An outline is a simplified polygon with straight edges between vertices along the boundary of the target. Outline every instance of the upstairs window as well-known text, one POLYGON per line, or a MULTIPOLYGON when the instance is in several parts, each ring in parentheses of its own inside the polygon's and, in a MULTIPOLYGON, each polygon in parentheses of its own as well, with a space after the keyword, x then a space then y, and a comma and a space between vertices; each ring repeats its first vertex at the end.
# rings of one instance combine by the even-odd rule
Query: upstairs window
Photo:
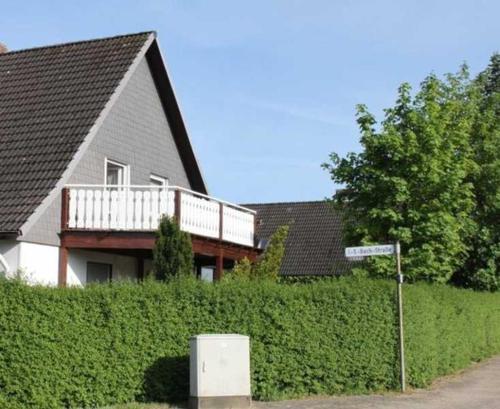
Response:
POLYGON ((153 186, 165 187, 168 186, 168 179, 164 177, 159 176, 152 174, 150 176, 150 185, 153 186))
POLYGON ((129 185, 130 183, 129 167, 124 164, 110 160, 106 158, 105 161, 105 185, 129 185))

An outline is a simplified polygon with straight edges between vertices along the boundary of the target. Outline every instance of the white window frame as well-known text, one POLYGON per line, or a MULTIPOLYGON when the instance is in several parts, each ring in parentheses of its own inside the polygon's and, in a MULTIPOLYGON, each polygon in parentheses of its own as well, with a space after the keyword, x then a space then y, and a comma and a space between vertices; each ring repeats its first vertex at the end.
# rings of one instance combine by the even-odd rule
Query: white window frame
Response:
POLYGON ((160 182, 162 187, 168 187, 169 183, 169 182, 168 178, 160 176, 154 174, 150 174, 150 182, 151 180, 153 181, 160 182))
MULTIPOLYGON (((126 164, 114 160, 108 159, 110 158, 105 157, 104 166, 104 185, 108 186, 107 180, 107 176, 108 164, 109 164, 120 167, 123 169, 123 181, 122 185, 127 186, 131 185, 130 184, 130 166, 126 164)), ((111 186, 113 185, 108 185, 111 186)))

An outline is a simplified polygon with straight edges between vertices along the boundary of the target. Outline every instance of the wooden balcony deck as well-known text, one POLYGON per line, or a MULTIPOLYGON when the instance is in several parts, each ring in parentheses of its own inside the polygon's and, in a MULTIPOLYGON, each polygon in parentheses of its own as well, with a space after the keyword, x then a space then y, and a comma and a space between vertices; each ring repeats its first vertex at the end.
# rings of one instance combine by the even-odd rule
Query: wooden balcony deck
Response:
POLYGON ((63 208, 62 231, 118 231, 141 232, 156 231, 162 214, 176 218, 182 230, 197 236, 209 238, 249 247, 254 247, 255 211, 177 186, 162 187, 158 186, 115 186, 93 185, 69 185, 63 191, 63 208))
POLYGON ((222 276, 224 260, 239 260, 246 257, 253 261, 261 251, 255 245, 255 211, 177 186, 137 186, 67 185, 62 192, 61 229, 61 242, 59 262, 59 285, 66 286, 68 249, 88 249, 133 255, 143 259, 145 252, 150 254, 155 242, 155 233, 162 215, 176 218, 182 230, 191 234, 194 255, 215 259, 216 269, 215 276, 216 280, 222 276))

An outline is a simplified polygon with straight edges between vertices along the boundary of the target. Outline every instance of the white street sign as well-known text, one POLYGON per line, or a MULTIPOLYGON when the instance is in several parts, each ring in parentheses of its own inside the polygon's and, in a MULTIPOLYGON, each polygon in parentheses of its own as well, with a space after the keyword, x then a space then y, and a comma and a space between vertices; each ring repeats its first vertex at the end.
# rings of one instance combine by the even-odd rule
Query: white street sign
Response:
POLYGON ((377 245, 371 246, 353 247, 349 247, 345 249, 345 256, 348 258, 356 258, 368 256, 383 255, 392 255, 396 253, 395 249, 395 245, 391 244, 389 245, 377 245))
POLYGON ((399 240, 396 244, 353 247, 349 247, 345 249, 345 256, 353 260, 360 260, 367 256, 388 255, 396 255, 397 274, 398 300, 399 333, 400 372, 400 381, 402 393, 404 392, 406 387, 405 366, 404 338, 403 321, 403 294, 402 292, 403 276, 401 272, 401 253, 399 240))

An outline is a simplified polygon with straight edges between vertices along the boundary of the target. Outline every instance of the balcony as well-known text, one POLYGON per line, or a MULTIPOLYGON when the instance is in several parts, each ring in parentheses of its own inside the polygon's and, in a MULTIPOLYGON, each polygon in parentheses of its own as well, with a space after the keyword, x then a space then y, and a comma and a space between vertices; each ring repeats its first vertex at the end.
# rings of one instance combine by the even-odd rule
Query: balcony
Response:
POLYGON ((151 232, 156 230, 162 215, 176 218, 179 222, 181 230, 196 236, 214 239, 243 246, 254 247, 255 211, 177 186, 147 186, 75 185, 67 185, 63 192, 62 231, 106 231, 151 232))

